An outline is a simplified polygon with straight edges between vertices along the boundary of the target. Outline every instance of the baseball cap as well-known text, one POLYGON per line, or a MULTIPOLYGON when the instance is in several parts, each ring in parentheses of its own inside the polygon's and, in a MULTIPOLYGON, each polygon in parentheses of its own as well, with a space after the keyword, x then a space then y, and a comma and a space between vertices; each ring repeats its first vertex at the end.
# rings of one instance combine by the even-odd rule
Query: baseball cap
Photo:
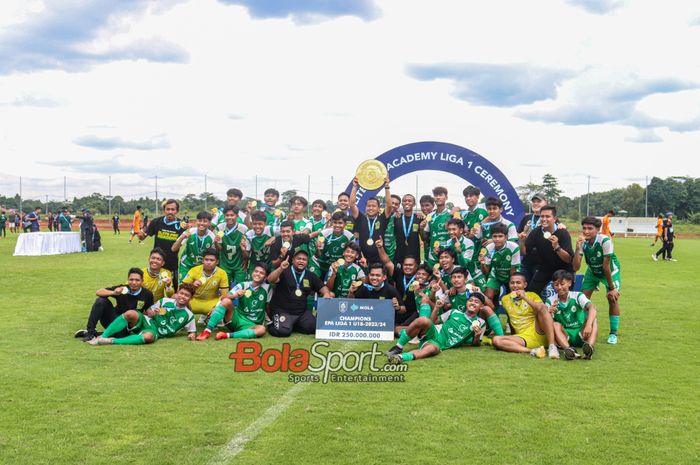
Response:
POLYGON ((531 200, 539 199, 542 200, 546 201, 547 200, 545 194, 541 192, 536 192, 531 196, 531 200))

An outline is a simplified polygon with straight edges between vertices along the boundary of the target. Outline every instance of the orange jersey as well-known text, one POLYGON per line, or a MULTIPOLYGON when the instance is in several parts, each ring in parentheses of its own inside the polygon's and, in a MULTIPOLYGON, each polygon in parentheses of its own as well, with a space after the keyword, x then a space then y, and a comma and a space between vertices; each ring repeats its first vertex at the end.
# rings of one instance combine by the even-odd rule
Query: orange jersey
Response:
POLYGON ((658 236, 662 236, 663 230, 663 219, 659 218, 657 220, 657 234, 658 236))
POLYGON ((141 228, 141 212, 137 210, 134 214, 133 225, 134 232, 135 231, 139 231, 141 228))
POLYGON ((611 237, 610 224, 610 219, 608 215, 605 215, 602 219, 602 223, 601 234, 611 237))

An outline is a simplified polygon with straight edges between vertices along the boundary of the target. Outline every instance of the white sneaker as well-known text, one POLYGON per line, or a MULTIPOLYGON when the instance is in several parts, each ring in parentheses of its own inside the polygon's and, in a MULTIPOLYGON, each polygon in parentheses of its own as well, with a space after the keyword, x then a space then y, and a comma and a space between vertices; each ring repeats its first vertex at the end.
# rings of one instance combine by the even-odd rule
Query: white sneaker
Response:
POLYGON ((651 256, 654 261, 658 261, 658 259, 656 255, 657 254, 652 254, 651 256))
POLYGON ((559 359, 560 357, 559 351, 557 347, 555 346, 550 346, 548 350, 548 357, 551 359, 559 359))

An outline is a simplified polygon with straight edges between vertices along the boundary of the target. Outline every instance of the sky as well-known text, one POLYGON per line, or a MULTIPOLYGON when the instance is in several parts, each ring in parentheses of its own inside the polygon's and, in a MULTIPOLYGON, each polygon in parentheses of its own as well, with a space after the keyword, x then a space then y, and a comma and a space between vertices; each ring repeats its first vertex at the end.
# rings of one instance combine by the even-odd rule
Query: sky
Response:
MULTIPOLYGON (((248 197, 267 188, 296 189, 303 195, 327 199, 345 189, 358 164, 404 144, 423 141, 449 142, 475 151, 500 168, 514 186, 540 181, 544 173, 556 175, 565 194, 572 197, 587 192, 589 175, 592 192, 644 182, 647 176, 700 176, 700 60, 696 57, 700 36, 700 5, 697 1, 563 0, 466 2, 441 0, 300 0, 292 2, 269 0, 119 0, 2 0, 0 12, 0 195, 15 195, 22 179, 22 197, 58 200, 70 197, 102 192, 116 194, 130 198, 154 194, 157 175, 160 198, 198 194, 206 190, 222 198, 229 187, 240 187, 248 197)), ((394 193, 428 193, 434 185, 445 185, 458 204, 466 182, 455 175, 429 171, 397 179, 392 185, 394 193)))

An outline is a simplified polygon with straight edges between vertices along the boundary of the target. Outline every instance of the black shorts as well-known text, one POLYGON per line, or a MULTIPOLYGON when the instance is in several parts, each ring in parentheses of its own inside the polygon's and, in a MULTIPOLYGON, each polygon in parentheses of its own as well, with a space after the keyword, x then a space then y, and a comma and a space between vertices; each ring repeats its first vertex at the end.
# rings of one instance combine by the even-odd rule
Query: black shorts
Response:
POLYGON ((304 334, 314 334, 316 329, 316 317, 308 310, 301 313, 289 313, 282 310, 272 310, 271 317, 272 322, 268 326, 268 331, 270 335, 277 337, 288 337, 295 331, 304 334))

